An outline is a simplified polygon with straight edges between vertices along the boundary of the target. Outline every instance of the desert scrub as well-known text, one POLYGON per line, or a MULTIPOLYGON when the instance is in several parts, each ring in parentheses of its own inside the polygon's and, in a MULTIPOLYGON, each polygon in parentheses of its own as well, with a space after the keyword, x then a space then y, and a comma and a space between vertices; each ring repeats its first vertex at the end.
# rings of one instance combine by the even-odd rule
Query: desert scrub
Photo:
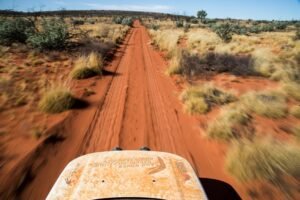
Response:
POLYGON ((88 56, 82 56, 78 58, 75 62, 75 66, 71 72, 71 74, 70 74, 73 79, 83 79, 102 74, 102 70, 103 64, 102 57, 98 54, 94 52, 93 52, 88 56))
POLYGON ((192 114, 201 114, 205 113, 209 111, 210 107, 216 104, 220 105, 229 103, 234 101, 235 97, 231 94, 220 89, 211 84, 206 84, 206 85, 194 87, 190 87, 185 90, 181 95, 180 98, 184 103, 187 111, 192 114))
POLYGON ((289 96, 299 101, 300 101, 300 84, 293 82, 289 82, 287 83, 283 83, 282 86, 282 90, 289 96))
POLYGON ((253 134, 248 125, 251 119, 251 117, 244 108, 241 107, 236 105, 233 105, 222 109, 220 114, 213 122, 208 125, 207 131, 207 135, 211 138, 225 141, 229 141, 233 139, 237 139, 243 137, 249 137, 253 134))
POLYGON ((183 73, 182 60, 182 53, 181 51, 177 51, 176 53, 171 60, 169 64, 169 66, 166 71, 166 74, 169 75, 181 74, 183 73))
POLYGON ((6 20, 1 19, 0 22, 0 43, 2 44, 9 45, 13 43, 14 42, 18 42, 25 43, 27 39, 30 35, 34 33, 35 29, 34 27, 35 27, 33 22, 21 17, 15 17, 17 18, 4 19, 6 20))
POLYGON ((69 109, 73 108, 76 102, 76 100, 72 95, 69 89, 66 88, 62 86, 57 86, 59 87, 54 87, 49 90, 50 91, 45 92, 40 101, 38 107, 39 105, 40 110, 47 113, 59 113, 69 109))
POLYGON ((290 144, 282 143, 269 139, 255 139, 252 141, 246 141, 246 140, 234 143, 230 149, 227 155, 226 160, 226 167, 229 172, 240 181, 245 182, 253 180, 265 180, 273 182, 280 180, 281 176, 285 176, 288 175, 292 177, 299 177, 300 173, 299 169, 300 163, 300 147, 290 144))
POLYGON ((62 49, 66 47, 68 40, 70 36, 67 25, 63 20, 59 19, 50 19, 46 20, 43 20, 42 25, 42 29, 38 32, 32 35, 28 38, 28 42, 34 47, 40 49, 51 49, 49 50, 56 49, 62 49))
POLYGON ((209 107, 204 98, 200 97, 196 98, 191 98, 186 101, 185 102, 185 109, 188 113, 193 114, 201 114, 206 113, 209 109, 209 107))
POLYGON ((270 118, 282 118, 286 116, 287 112, 287 106, 285 96, 281 93, 274 91, 266 91, 264 92, 250 92, 246 94, 241 97, 241 102, 245 107, 247 109, 250 111, 255 112, 256 114, 264 116, 270 118))
POLYGON ((215 31, 220 38, 225 42, 230 42, 232 39, 233 30, 232 26, 228 23, 224 24, 222 24, 217 27, 216 27, 215 31))
POLYGON ((298 118, 300 118, 300 105, 296 105, 296 106, 291 107, 290 112, 290 114, 298 118))
POLYGON ((176 29, 170 30, 172 29, 168 29, 164 30, 156 30, 158 31, 153 30, 149 30, 150 35, 151 35, 155 45, 159 47, 160 50, 167 51, 168 55, 167 56, 168 58, 172 58, 176 53, 178 43, 179 39, 183 34, 183 31, 181 30, 176 29))

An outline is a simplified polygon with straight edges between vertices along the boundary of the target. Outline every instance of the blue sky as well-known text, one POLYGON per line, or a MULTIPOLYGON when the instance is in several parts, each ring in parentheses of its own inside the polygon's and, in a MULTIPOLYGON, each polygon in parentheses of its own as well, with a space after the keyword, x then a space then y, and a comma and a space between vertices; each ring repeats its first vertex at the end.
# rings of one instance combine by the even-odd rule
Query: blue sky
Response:
POLYGON ((180 14, 195 15, 198 10, 203 9, 207 11, 210 18, 228 18, 226 17, 245 19, 276 19, 280 20, 295 19, 300 20, 300 0, 180 0, 150 0, 148 1, 136 0, 60 0, 0 0, 0 9, 11 9, 27 11, 30 10, 55 10, 63 8, 70 9, 80 9, 84 10, 95 9, 118 10, 126 10, 149 11, 180 14))

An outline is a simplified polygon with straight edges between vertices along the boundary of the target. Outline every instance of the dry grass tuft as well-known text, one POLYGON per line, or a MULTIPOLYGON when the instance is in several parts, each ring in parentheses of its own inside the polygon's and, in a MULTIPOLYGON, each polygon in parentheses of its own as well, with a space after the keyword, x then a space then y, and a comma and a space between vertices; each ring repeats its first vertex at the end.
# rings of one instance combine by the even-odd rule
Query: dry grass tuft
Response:
POLYGON ((289 83, 283 83, 282 88, 283 91, 288 95, 299 101, 300 101, 300 84, 295 83, 291 82, 287 82, 289 83))
POLYGON ((102 71, 103 65, 102 57, 98 54, 94 52, 93 52, 88 56, 82 56, 77 59, 75 63, 75 66, 71 72, 71 77, 74 79, 83 79, 98 75, 102 75, 102 71))
POLYGON ((52 113, 59 113, 69 109, 73 108, 76 102, 76 100, 72 95, 70 90, 63 86, 56 86, 45 92, 40 101, 38 106, 43 112, 52 113))
POLYGON ((191 98, 186 101, 185 102, 185 110, 190 114, 201 114, 206 113, 209 109, 209 107, 204 98, 200 97, 196 98, 191 98))
POLYGON ((151 36, 154 41, 155 45, 157 45, 161 51, 162 50, 169 52, 168 53, 168 57, 171 58, 176 54, 177 47, 179 39, 183 33, 183 31, 178 29, 168 29, 164 30, 160 30, 154 31, 156 30, 151 30, 149 31, 151 36))
POLYGON ((300 173, 299 169, 300 163, 300 147, 290 144, 280 143, 270 139, 265 139, 261 140, 255 139, 253 142, 249 141, 245 141, 234 143, 227 155, 226 162, 226 166, 229 172, 239 180, 244 182, 252 180, 267 180, 273 182, 280 180, 280 177, 288 175, 292 177, 299 177, 300 173))
POLYGON ((244 108, 234 105, 225 108, 221 110, 221 114, 210 124, 209 125, 207 131, 208 136, 211 138, 228 141, 238 138, 243 137, 248 137, 252 135, 251 131, 248 126, 248 123, 251 119, 251 117, 244 108))
POLYGON ((224 91, 218 88, 211 84, 207 84, 205 85, 196 87, 192 87, 188 88, 181 94, 180 99, 184 102, 186 111, 191 114, 203 114, 209 111, 210 107, 216 104, 220 105, 229 103, 235 100, 235 97, 231 94, 224 91))
POLYGON ((291 115, 296 116, 294 117, 300 118, 300 105, 295 105, 297 106, 293 106, 290 110, 291 115))
POLYGON ((267 91, 265 92, 250 92, 246 94, 241 97, 241 102, 245 107, 245 108, 258 114, 266 117, 273 118, 282 118, 286 116, 287 112, 287 107, 286 100, 283 94, 273 91, 267 91))
POLYGON ((204 98, 206 102, 210 105, 216 104, 221 105, 229 103, 235 101, 236 99, 233 95, 229 93, 224 91, 221 89, 216 87, 212 84, 206 84, 204 85, 195 87, 191 87, 185 90, 180 96, 181 100, 185 102, 187 100, 191 98, 204 98))

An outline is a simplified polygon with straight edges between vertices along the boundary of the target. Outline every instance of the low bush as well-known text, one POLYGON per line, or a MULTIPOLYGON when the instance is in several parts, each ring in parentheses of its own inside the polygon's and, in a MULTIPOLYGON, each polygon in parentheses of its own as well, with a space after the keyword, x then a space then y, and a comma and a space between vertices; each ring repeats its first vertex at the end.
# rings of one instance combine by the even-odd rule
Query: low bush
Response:
POLYGON ((78 58, 75 62, 75 66, 71 72, 71 74, 70 74, 73 79, 83 79, 98 75, 101 75, 102 73, 103 62, 101 56, 94 52, 93 52, 88 56, 82 56, 78 58))
POLYGON ((219 37, 225 42, 230 42, 232 39, 233 30, 232 26, 228 23, 224 24, 222 24, 215 28, 217 29, 215 31, 219 37))
POLYGON ((161 27, 157 24, 150 24, 149 27, 149 29, 157 30, 161 27))
POLYGON ((203 67, 201 67, 207 71, 214 71, 220 73, 225 72, 229 72, 235 75, 256 75, 257 73, 254 69, 253 61, 251 56, 245 55, 235 55, 227 54, 213 53, 209 53, 204 56, 204 58, 201 62, 203 67))
POLYGON ((123 18, 121 23, 122 25, 133 26, 133 19, 130 17, 125 17, 127 18, 123 18))
POLYGON ((80 19, 74 19, 72 22, 72 23, 74 26, 78 25, 82 25, 86 22, 84 20, 80 19))
POLYGON ((278 92, 270 91, 266 91, 268 92, 250 92, 246 94, 241 97, 242 103, 245 107, 247 109, 250 111, 254 112, 257 114, 270 118, 282 118, 286 116, 287 112, 287 107, 286 100, 283 94, 282 94, 278 92))
POLYGON ((49 20, 44 20, 42 23, 42 30, 37 33, 32 35, 28 38, 28 42, 34 47, 40 49, 62 49, 66 47, 69 37, 69 33, 68 28, 64 21, 60 19, 51 19, 49 20))
POLYGON ((251 130, 251 127, 248 127, 248 123, 251 119, 251 117, 244 108, 234 105, 226 108, 222 109, 221 114, 210 124, 209 125, 207 130, 207 134, 210 138, 227 141, 243 137, 249 137, 253 135, 253 130, 251 130))
POLYGON ((184 26, 184 22, 181 20, 179 20, 175 22, 176 27, 178 28, 182 28, 184 26))
POLYGON ((273 140, 267 139, 260 140, 256 139, 253 142, 249 141, 244 141, 236 143, 231 147, 227 155, 226 160, 226 167, 231 174, 239 180, 243 182, 254 180, 266 180, 275 183, 283 176, 289 175, 289 176, 297 178, 300 174, 299 168, 300 164, 300 151, 299 147, 291 144, 280 143, 273 140))
POLYGON ((39 107, 43 112, 52 113, 59 113, 69 109, 73 108, 76 102, 75 98, 74 98, 69 90, 63 87, 59 86, 60 87, 53 88, 46 92, 43 96, 39 103, 39 107))
POLYGON ((181 94, 180 98, 185 104, 188 112, 192 114, 196 113, 201 114, 205 113, 209 111, 210 107, 217 104, 220 105, 229 103, 235 100, 235 98, 232 94, 225 92, 218 88, 210 84, 206 84, 206 85, 195 87, 191 87, 187 89, 181 94), (200 105, 195 105, 198 103, 200 105))
POLYGON ((23 18, 18 17, 16 18, 6 19, 0 21, 0 43, 2 44, 9 45, 15 42, 25 43, 28 37, 33 34, 35 30, 35 26, 33 22, 23 18))
POLYGON ((113 18, 113 22, 117 24, 122 24, 123 17, 118 16, 113 18))
POLYGON ((294 117, 300 118, 300 105, 295 105, 297 106, 293 106, 290 110, 291 115, 296 116, 294 117))

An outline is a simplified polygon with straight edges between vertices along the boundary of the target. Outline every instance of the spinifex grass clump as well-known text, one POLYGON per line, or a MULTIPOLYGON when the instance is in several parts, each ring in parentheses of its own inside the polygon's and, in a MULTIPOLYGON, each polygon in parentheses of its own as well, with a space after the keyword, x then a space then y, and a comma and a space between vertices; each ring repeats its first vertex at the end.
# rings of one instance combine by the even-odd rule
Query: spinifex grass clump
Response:
POLYGON ((282 86, 283 91, 288 95, 293 98, 299 101, 300 101, 300 84, 299 84, 295 82, 287 82, 289 83, 284 83, 282 86))
POLYGON ((197 114, 195 113, 201 114, 206 113, 209 109, 212 106, 216 104, 220 105, 229 103, 235 100, 235 97, 231 94, 220 89, 211 84, 206 84, 206 85, 195 87, 191 87, 185 90, 181 95, 181 99, 184 103, 188 112, 192 114, 197 114))
POLYGON ((227 155, 226 162, 226 166, 229 172, 239 180, 245 182, 253 180, 265 180, 273 182, 277 182, 283 176, 299 177, 300 173, 299 169, 300 163, 300 148, 297 146, 291 144, 281 143, 274 141, 270 139, 256 139, 253 141, 243 141, 234 143, 230 149, 227 155))
POLYGON ((286 116, 287 112, 287 107, 286 100, 283 94, 273 91, 268 91, 264 92, 250 92, 241 97, 242 103, 245 107, 247 109, 260 115, 271 118, 281 118, 286 116))
POLYGON ((76 60, 74 69, 71 72, 71 77, 74 79, 83 79, 102 74, 102 70, 103 64, 102 57, 98 54, 94 52, 87 56, 82 56, 80 57, 76 60))
POLYGON ((251 119, 251 116, 249 115, 245 109, 239 106, 234 105, 222 109, 220 115, 208 126, 207 133, 210 138, 222 140, 227 141, 244 137, 248 137, 252 135, 251 131, 253 131, 248 127, 248 123, 251 119))
POLYGON ((52 87, 50 90, 46 91, 39 103, 39 107, 43 112, 52 113, 59 113, 69 109, 73 108, 76 102, 76 100, 72 95, 70 91, 70 90, 63 86, 58 86, 56 87, 52 87))

